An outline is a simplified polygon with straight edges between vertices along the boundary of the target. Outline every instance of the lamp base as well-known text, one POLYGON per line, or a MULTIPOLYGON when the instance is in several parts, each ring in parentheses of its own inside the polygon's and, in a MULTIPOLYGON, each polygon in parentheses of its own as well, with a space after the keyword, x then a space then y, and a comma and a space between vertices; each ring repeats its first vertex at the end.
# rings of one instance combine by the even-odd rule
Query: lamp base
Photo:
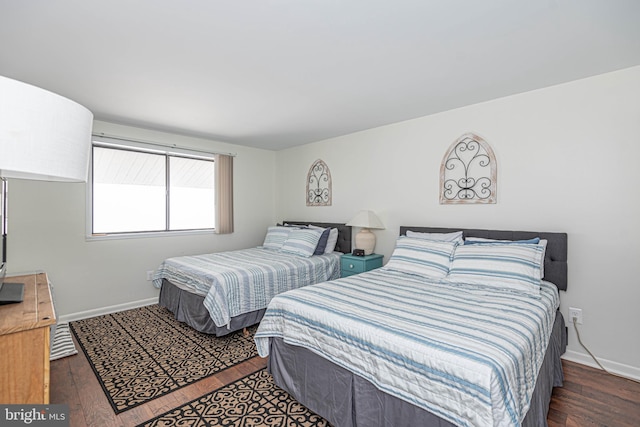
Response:
POLYGON ((376 239, 376 235, 366 228, 362 228, 355 236, 355 249, 363 249, 365 255, 369 255, 373 253, 375 247, 376 239))

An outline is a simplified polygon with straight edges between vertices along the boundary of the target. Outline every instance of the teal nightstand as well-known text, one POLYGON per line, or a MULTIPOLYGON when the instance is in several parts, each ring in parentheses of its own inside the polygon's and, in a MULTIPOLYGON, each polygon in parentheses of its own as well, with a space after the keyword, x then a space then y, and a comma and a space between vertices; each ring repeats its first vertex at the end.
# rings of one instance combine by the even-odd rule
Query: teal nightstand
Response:
POLYGON ((346 277, 372 270, 377 268, 382 267, 383 255, 378 254, 374 254, 363 256, 354 256, 350 254, 345 254, 341 256, 341 277, 346 277))

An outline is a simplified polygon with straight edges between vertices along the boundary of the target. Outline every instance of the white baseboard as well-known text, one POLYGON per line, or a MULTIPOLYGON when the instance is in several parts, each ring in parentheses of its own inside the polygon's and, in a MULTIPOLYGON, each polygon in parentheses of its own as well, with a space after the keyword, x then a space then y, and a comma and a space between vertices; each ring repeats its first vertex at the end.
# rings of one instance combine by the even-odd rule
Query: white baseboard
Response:
MULTIPOLYGON (((613 373, 624 377, 636 380, 640 380, 640 367, 635 367, 604 359, 598 358, 598 360, 604 368, 613 373)), ((585 365, 593 367, 597 369, 601 369, 589 354, 569 350, 568 349, 562 357, 563 359, 585 365)))
POLYGON ((60 322, 68 322, 75 321, 98 316, 140 307, 155 304, 158 302, 158 297, 152 298, 106 307, 60 316, 58 320, 60 322))

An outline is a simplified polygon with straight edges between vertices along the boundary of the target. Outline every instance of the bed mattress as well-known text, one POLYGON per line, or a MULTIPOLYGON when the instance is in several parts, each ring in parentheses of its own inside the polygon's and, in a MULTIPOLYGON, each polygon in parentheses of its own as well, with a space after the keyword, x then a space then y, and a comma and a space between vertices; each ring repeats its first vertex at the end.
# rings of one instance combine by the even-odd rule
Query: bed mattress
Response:
POLYGON ((273 299, 256 334, 257 349, 262 356, 268 355, 271 349, 270 339, 280 339, 288 345, 302 347, 374 385, 377 390, 415 406, 455 425, 498 426, 517 426, 522 422, 530 407, 534 390, 556 322, 559 299, 557 287, 543 281, 539 298, 478 286, 446 283, 382 268, 367 273, 289 292, 273 299))
MULTIPOLYGON (((335 427, 360 427, 383 426, 406 427, 455 427, 452 423, 432 413, 410 403, 381 391, 368 381, 310 351, 303 347, 287 344, 280 338, 270 338, 270 355, 267 368, 273 376, 276 383, 309 409, 323 416, 335 427), (303 384, 313 384, 315 387, 304 387, 303 384)), ((522 427, 547 427, 547 416, 553 387, 563 386, 563 378, 561 356, 565 351, 567 343, 566 327, 562 315, 558 311, 551 337, 543 363, 539 372, 529 409, 522 423, 522 427)))
POLYGON ((203 310, 187 311, 197 303, 202 303, 214 326, 234 330, 231 326, 232 319, 249 314, 255 315, 264 310, 271 299, 277 294, 311 284, 336 279, 340 274, 340 253, 335 253, 305 257, 259 248, 191 256, 174 257, 164 261, 154 275, 153 285, 161 289, 161 304, 171 309, 178 310, 183 318, 191 318, 195 323, 204 325, 206 319, 195 319, 203 314, 203 310), (176 289, 162 285, 166 281, 170 282, 176 289))
POLYGON ((266 309, 261 309, 238 315, 230 319, 229 324, 222 326, 217 326, 212 319, 208 310, 204 305, 204 297, 199 295, 194 294, 175 285, 163 278, 162 286, 159 298, 159 305, 168 309, 175 315, 176 320, 185 323, 200 332, 220 337, 256 324, 260 322, 266 309))

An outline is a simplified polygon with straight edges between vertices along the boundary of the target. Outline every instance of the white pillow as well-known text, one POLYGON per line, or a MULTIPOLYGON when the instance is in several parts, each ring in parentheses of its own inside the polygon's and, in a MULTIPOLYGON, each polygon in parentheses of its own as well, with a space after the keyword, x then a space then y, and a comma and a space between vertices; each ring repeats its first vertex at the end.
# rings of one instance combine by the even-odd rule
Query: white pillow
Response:
POLYGON ((293 229, 282 246, 281 251, 282 252, 290 253, 306 257, 309 257, 313 255, 316 247, 322 235, 323 230, 307 228, 305 229, 293 229))
POLYGON ((282 246, 288 237, 292 229, 291 227, 277 226, 269 226, 267 232, 263 245, 263 247, 268 249, 279 250, 282 246))
POLYGON ((455 250, 448 278, 452 282, 476 284, 522 292, 539 296, 540 282, 542 277, 540 267, 541 259, 543 254, 541 245, 520 244, 488 243, 486 244, 460 245, 455 250))
POLYGON ((392 270, 435 278, 442 278, 448 275, 452 255, 457 245, 455 242, 438 241, 400 236, 397 241, 394 251, 385 267, 392 270))
POLYGON ((338 229, 336 228, 331 228, 331 229, 325 249, 324 253, 326 254, 333 253, 337 244, 338 236, 338 229))
POLYGON ((544 277, 544 270, 545 264, 546 250, 548 241, 545 239, 540 239, 539 243, 538 244, 542 249, 542 254, 540 267, 541 273, 541 277, 544 277))
POLYGON ((446 241, 455 242, 461 244, 463 243, 463 232, 461 231, 454 232, 448 233, 428 233, 418 232, 407 230, 405 235, 408 237, 440 241, 446 241))

